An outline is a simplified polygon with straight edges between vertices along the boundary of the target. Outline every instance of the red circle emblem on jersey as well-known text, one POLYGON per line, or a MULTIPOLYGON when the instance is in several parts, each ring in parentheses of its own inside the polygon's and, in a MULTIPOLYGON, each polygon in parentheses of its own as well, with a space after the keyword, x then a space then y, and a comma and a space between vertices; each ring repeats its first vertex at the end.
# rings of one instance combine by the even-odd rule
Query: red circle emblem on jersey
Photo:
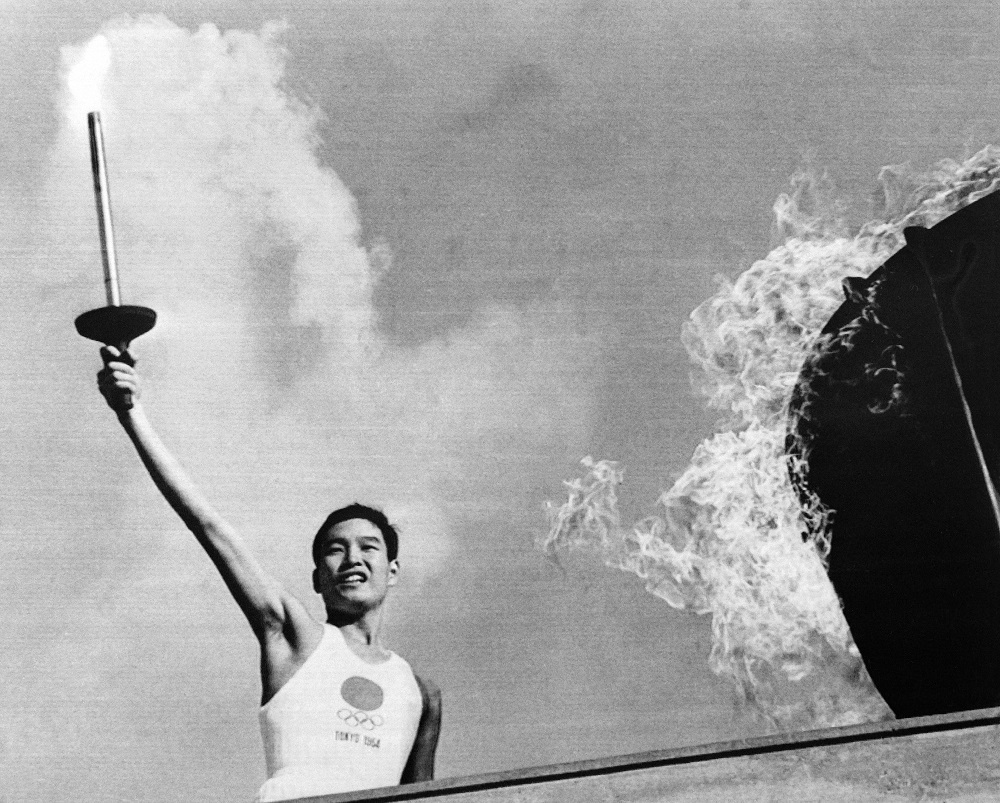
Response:
POLYGON ((340 692, 343 699, 351 706, 362 711, 373 711, 382 706, 384 699, 384 693, 382 688, 374 682, 366 678, 358 676, 353 676, 346 679, 341 686, 340 692))

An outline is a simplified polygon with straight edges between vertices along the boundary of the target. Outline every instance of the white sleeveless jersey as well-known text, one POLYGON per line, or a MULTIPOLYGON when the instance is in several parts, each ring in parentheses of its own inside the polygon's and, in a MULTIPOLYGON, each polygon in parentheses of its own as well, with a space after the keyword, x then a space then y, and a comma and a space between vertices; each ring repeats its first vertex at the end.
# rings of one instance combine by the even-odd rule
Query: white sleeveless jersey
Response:
POLYGON ((413 745, 423 707, 422 695, 409 664, 393 652, 387 662, 372 665, 362 660, 348 647, 340 630, 326 623, 320 644, 291 678, 260 710, 260 723, 269 778, 261 788, 256 799, 260 803, 367 789, 398 784, 413 745))

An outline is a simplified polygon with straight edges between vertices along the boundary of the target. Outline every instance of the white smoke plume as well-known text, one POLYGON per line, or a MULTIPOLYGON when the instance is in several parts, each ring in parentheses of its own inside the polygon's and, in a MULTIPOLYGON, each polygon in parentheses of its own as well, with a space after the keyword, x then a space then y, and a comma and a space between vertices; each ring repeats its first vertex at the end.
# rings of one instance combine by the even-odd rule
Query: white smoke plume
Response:
POLYGON ((780 730, 856 723, 892 716, 867 675, 823 566, 829 547, 825 526, 828 513, 817 505, 805 510, 791 483, 785 452, 788 404, 800 372, 828 318, 844 300, 841 282, 848 276, 867 276, 903 245, 902 232, 907 225, 929 226, 995 189, 1000 181, 1000 149, 988 147, 965 161, 945 161, 923 175, 902 166, 883 168, 880 177, 882 207, 871 221, 851 231, 844 221, 846 207, 837 201, 827 181, 806 172, 793 178, 794 191, 775 202, 777 247, 693 311, 682 338, 696 369, 693 381, 710 406, 724 414, 719 430, 699 444, 686 471, 659 499, 659 512, 631 526, 622 522, 615 495, 624 473, 614 462, 585 460, 586 476, 566 483, 570 497, 561 507, 550 506, 551 531, 539 544, 551 554, 574 547, 596 551, 608 565, 634 573, 646 581, 646 589, 674 607, 712 616, 714 641, 708 663, 714 673, 730 677, 749 710, 780 730))

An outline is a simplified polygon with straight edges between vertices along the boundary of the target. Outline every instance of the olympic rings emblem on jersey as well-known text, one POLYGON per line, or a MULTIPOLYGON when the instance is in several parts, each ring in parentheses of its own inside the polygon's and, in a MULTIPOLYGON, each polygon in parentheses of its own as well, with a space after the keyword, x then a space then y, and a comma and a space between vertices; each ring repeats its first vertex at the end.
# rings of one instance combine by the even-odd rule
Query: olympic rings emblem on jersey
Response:
POLYGON ((384 720, 380 715, 367 713, 363 711, 344 708, 337 712, 338 717, 347 725, 353 727, 358 727, 370 731, 384 724, 384 720))

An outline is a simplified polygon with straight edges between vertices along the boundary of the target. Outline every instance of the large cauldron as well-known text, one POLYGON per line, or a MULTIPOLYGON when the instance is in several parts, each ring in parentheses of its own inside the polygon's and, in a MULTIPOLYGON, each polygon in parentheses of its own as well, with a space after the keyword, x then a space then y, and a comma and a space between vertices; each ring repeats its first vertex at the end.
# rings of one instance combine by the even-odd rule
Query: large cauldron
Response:
POLYGON ((929 229, 906 229, 907 245, 868 278, 845 281, 847 300, 829 320, 813 360, 805 365, 791 408, 788 452, 806 457, 805 470, 792 474, 801 492, 813 491, 834 512, 829 574, 872 679, 897 717, 1000 706, 1000 528, 992 492, 1000 471, 1000 192, 978 200, 929 229))

